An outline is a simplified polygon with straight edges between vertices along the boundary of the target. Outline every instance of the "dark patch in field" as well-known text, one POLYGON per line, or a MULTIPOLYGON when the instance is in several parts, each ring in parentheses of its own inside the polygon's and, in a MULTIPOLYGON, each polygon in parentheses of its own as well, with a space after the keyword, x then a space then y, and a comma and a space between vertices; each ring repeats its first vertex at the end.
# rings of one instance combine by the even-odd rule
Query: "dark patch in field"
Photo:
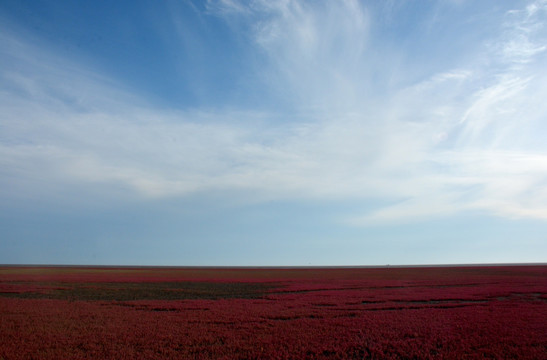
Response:
POLYGON ((96 300, 105 301, 165 300, 206 299, 239 298, 253 299, 265 296, 267 291, 271 289, 272 285, 261 283, 241 283, 237 282, 229 283, 199 282, 127 282, 105 283, 61 283, 31 282, 27 283, 22 282, 10 285, 20 285, 20 290, 0 291, 0 297, 39 299, 54 299, 76 301, 74 300, 92 301, 96 300), (28 285, 39 286, 40 290, 28 289, 28 285))
POLYGON ((450 309, 467 307, 472 306, 482 306, 480 305, 467 304, 461 303, 463 304, 445 304, 441 305, 421 306, 396 306, 376 308, 371 308, 363 309, 363 311, 373 311, 371 312, 380 311, 390 311, 413 310, 417 310, 440 309, 450 309))
POLYGON ((463 303, 467 304, 468 303, 481 303, 488 302, 488 300, 480 299, 481 300, 471 299, 430 299, 426 300, 393 300, 393 302, 398 303, 422 304, 437 304, 452 303, 456 303, 460 304, 463 303))
POLYGON ((387 301, 371 300, 365 300, 361 302, 363 303, 361 304, 373 304, 384 303, 387 301))
POLYGON ((271 321, 269 320, 278 321, 289 321, 301 319, 322 319, 325 317, 311 314, 309 315, 288 315, 284 316, 284 315, 269 316, 264 318, 265 319, 271 321))
POLYGON ((157 312, 180 312, 180 310, 175 308, 162 308, 154 307, 156 308, 151 308, 150 311, 157 312))

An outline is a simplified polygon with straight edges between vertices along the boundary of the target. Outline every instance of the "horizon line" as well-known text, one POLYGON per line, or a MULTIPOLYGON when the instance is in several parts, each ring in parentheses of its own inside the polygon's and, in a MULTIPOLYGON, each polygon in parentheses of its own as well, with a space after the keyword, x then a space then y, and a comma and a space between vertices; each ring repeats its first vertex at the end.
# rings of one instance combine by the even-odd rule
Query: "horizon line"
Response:
POLYGON ((440 267, 480 267, 523 266, 547 266, 547 262, 522 262, 520 263, 457 263, 435 264, 396 264, 374 265, 121 265, 111 264, 107 265, 89 264, 0 264, 0 267, 13 267, 56 268, 102 268, 106 269, 113 268, 118 268, 137 269, 142 268, 175 269, 319 269, 323 268, 334 269, 356 269, 360 268, 365 269, 384 268, 417 268, 440 267))

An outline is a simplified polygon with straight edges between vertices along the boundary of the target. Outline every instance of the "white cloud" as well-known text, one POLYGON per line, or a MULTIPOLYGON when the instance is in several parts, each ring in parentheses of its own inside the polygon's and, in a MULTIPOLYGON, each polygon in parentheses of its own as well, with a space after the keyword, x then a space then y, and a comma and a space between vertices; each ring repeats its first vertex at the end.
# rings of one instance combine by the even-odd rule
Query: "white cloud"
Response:
POLYGON ((260 73, 266 85, 275 89, 277 93, 299 110, 310 111, 331 111, 336 107, 337 111, 354 107, 362 101, 362 90, 371 85, 357 80, 364 75, 360 73, 364 68, 368 55, 364 53, 369 34, 369 15, 360 2, 352 0, 342 1, 309 2, 288 0, 275 2, 269 1, 237 2, 230 1, 230 9, 234 10, 227 13, 225 1, 209 2, 210 11, 225 17, 229 22, 244 23, 244 30, 250 40, 257 45, 257 51, 265 56, 266 60, 259 65, 266 68, 260 73))
POLYGON ((506 31, 471 62, 433 74, 412 86, 375 94, 374 72, 390 72, 391 63, 383 64, 368 42, 371 24, 367 10, 357 1, 314 3, 289 1, 272 3, 257 1, 245 6, 236 1, 209 2, 209 10, 226 17, 256 17, 251 38, 269 60, 261 75, 278 92, 288 91, 295 120, 277 119, 279 115, 252 111, 167 110, 155 108, 117 84, 7 33, 0 40, 9 58, 1 58, 3 64, 0 106, 0 169, 3 183, 25 180, 29 187, 40 189, 44 183, 77 185, 102 184, 106 188, 122 186, 145 198, 179 196, 210 191, 248 191, 260 199, 268 198, 361 200, 382 197, 394 205, 350 217, 347 222, 356 225, 387 224, 451 215, 467 211, 481 211, 505 217, 547 218, 547 148, 540 139, 547 110, 547 73, 541 61, 545 2, 538 2, 507 17, 520 28, 519 32, 506 31), (500 48, 505 58, 499 61, 500 48))
POLYGON ((501 58, 507 61, 524 64, 532 61, 534 57, 543 52, 547 49, 544 41, 547 31, 544 20, 547 12, 547 2, 541 0, 532 2, 523 9, 510 11, 506 14, 508 19, 505 25, 506 41, 501 43, 501 58))

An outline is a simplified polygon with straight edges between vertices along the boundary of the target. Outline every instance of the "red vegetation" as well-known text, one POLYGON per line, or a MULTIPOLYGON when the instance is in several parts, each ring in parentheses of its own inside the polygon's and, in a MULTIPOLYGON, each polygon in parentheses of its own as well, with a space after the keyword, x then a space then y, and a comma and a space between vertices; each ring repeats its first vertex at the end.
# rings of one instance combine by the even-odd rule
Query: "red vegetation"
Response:
POLYGON ((8 267, 0 268, 0 360, 20 359, 221 359, 475 359, 492 358, 547 359, 547 266, 509 266, 505 267, 480 267, 291 269, 117 268, 36 268, 8 267))

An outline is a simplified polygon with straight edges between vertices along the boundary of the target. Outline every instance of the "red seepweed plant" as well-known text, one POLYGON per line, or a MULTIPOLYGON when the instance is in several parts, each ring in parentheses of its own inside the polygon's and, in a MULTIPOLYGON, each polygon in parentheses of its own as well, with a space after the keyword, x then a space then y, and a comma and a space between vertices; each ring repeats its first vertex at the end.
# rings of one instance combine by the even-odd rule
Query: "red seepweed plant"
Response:
POLYGON ((547 266, 507 266, 500 267, 346 268, 315 269, 159 268, 0 268, 0 358, 7 359, 220 359, 465 359, 502 358, 537 359, 547 358, 547 266))

